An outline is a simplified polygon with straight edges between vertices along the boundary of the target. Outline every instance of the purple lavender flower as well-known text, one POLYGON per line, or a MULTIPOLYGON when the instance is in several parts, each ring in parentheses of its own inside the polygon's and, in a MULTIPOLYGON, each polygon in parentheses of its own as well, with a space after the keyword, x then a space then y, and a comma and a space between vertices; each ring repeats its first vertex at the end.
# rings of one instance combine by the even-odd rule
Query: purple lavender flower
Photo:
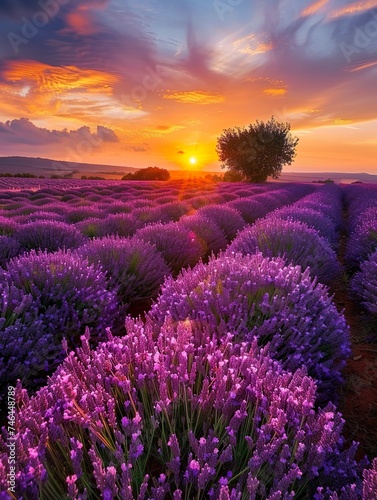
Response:
POLYGON ((38 221, 52 221, 65 222, 65 216, 51 211, 47 211, 43 210, 44 211, 36 211, 25 217, 25 223, 33 222, 38 221))
MULTIPOLYGON (((16 391, 17 409, 16 418, 19 468, 16 479, 17 498, 29 491, 61 498, 71 494, 84 495, 86 489, 93 495, 114 498, 121 492, 124 498, 187 498, 198 496, 213 498, 239 498, 241 491, 248 491, 251 497, 289 498, 299 491, 303 497, 312 498, 319 488, 330 489, 336 492, 354 483, 357 492, 361 490, 360 469, 353 458, 355 447, 345 452, 342 434, 343 421, 333 405, 329 404, 323 409, 315 410, 316 384, 301 368, 294 373, 285 372, 280 364, 271 360, 266 349, 260 351, 256 344, 234 346, 232 335, 194 347, 192 342, 193 332, 190 322, 181 322, 178 326, 167 320, 154 342, 152 325, 127 320, 127 335, 122 338, 112 338, 92 352, 88 344, 88 336, 83 337, 83 347, 71 353, 44 387, 30 400, 19 385, 16 391), (224 454, 228 455, 230 446, 238 460, 224 461, 224 454), (110 427, 108 418, 115 412, 116 418, 110 427)), ((7 467, 7 432, 0 441, 1 468, 7 467)))
POLYGON ((236 236, 238 232, 244 228, 245 224, 244 220, 238 211, 232 208, 228 205, 212 205, 201 208, 197 212, 197 213, 215 222, 224 232, 228 242, 232 241, 236 236))
POLYGON ((90 218, 103 218, 103 212, 95 206, 93 202, 88 206, 83 206, 79 208, 74 208, 68 211, 66 215, 66 219, 69 224, 74 224, 90 218))
MULTIPOLYGON (((182 217, 187 214, 190 210, 190 206, 186 203, 178 201, 176 197, 169 197, 174 199, 170 202, 166 203, 160 206, 160 212, 164 218, 163 220, 172 221, 178 221, 182 217)), ((160 200, 155 200, 159 203, 161 202, 161 198, 160 200)))
POLYGON ((363 470, 363 476, 364 480, 363 485, 363 500, 375 500, 377 497, 377 457, 373 461, 372 468, 363 470))
POLYGON ((9 218, 4 217, 0 215, 0 235, 9 236, 11 236, 17 231, 18 225, 15 221, 9 218))
POLYGON ((309 268, 312 275, 317 277, 322 283, 329 284, 340 275, 340 266, 337 261, 337 257, 327 241, 319 235, 317 231, 300 222, 291 220, 284 220, 277 217, 269 216, 259 221, 251 227, 243 230, 228 248, 226 252, 235 253, 239 252, 245 255, 260 252, 267 257, 282 257, 287 264, 300 265, 303 270, 309 268))
POLYGON ((167 279, 156 303, 152 308, 149 315, 157 331, 169 314, 174 321, 190 321, 194 326, 194 343, 198 346, 205 342, 203 331, 209 333, 215 338, 220 339, 230 331, 235 332, 237 341, 250 341, 256 337, 260 346, 268 344, 271 355, 282 362, 285 368, 293 371, 305 364, 310 374, 318 381, 320 394, 325 399, 336 399, 335 386, 341 382, 341 371, 350 353, 350 344, 347 325, 343 316, 337 312, 325 288, 311 279, 308 270, 302 273, 299 267, 286 266, 281 259, 268 260, 260 254, 248 256, 226 254, 216 259, 211 259, 207 265, 199 264, 192 269, 182 272, 176 280, 167 279))
POLYGON ((0 236, 0 267, 4 267, 11 258, 16 257, 19 253, 21 248, 18 240, 12 237, 4 236, 0 236))
POLYGON ((68 249, 76 248, 85 243, 85 239, 74 226, 59 222, 53 221, 37 221, 23 225, 14 233, 14 237, 18 240, 23 250, 26 251, 34 249, 37 250, 45 250, 52 252, 65 248, 68 249))
POLYGON ((371 218, 362 223, 358 226, 356 228, 350 236, 347 243, 346 254, 346 261, 351 270, 356 270, 361 263, 368 258, 368 256, 377 250, 377 219, 371 218))
POLYGON ((167 224, 153 224, 145 227, 139 230, 135 233, 135 237, 143 240, 155 245, 157 249, 162 255, 174 274, 176 274, 184 267, 196 265, 203 253, 203 249, 200 241, 198 237, 193 231, 189 231, 178 222, 176 223, 172 222, 167 224))
POLYGON ((194 214, 194 215, 182 217, 179 224, 186 228, 188 232, 193 231, 199 239, 202 245, 202 252, 203 258, 208 258, 212 253, 215 255, 226 248, 227 244, 227 240, 224 233, 216 223, 202 215, 198 213, 194 214))
POLYGON ((316 229, 321 236, 327 240, 333 249, 337 249, 339 245, 339 233, 336 231, 334 222, 328 217, 316 210, 308 208, 300 208, 293 204, 292 206, 283 208, 275 211, 273 215, 281 219, 288 220, 293 220, 305 223, 310 227, 316 229))
POLYGON ((241 214, 246 223, 253 224, 256 220, 265 216, 268 211, 262 204, 255 200, 255 196, 252 196, 248 198, 242 198, 229 202, 228 202, 226 206, 236 210, 241 214))
POLYGON ((14 259, 8 263, 6 270, 2 272, 1 279, 4 284, 2 288, 2 304, 0 308, 0 373, 3 390, 6 383, 13 383, 18 377, 31 386, 38 386, 66 355, 60 343, 64 338, 70 349, 78 345, 80 335, 90 326, 93 342, 104 337, 106 327, 111 326, 117 303, 116 292, 107 290, 107 281, 99 266, 90 265, 88 261, 69 252, 39 253, 32 251, 30 254, 14 259))
POLYGON ((110 215, 100 221, 97 225, 96 236, 101 237, 112 235, 123 237, 129 237, 133 235, 138 228, 142 227, 143 223, 136 220, 132 214, 118 213, 119 214, 110 215))
POLYGON ((363 262, 360 267, 360 271, 356 273, 351 282, 351 291, 366 309, 370 313, 375 316, 377 316, 377 251, 376 251, 370 255, 368 259, 363 262))
POLYGON ((121 323, 124 324, 125 311, 129 308, 147 302, 156 297, 159 290, 166 276, 170 275, 170 271, 162 256, 150 243, 134 238, 119 238, 110 236, 102 239, 96 239, 78 249, 77 254, 86 259, 92 264, 101 265, 108 279, 109 287, 117 292, 120 309, 117 314, 121 323))

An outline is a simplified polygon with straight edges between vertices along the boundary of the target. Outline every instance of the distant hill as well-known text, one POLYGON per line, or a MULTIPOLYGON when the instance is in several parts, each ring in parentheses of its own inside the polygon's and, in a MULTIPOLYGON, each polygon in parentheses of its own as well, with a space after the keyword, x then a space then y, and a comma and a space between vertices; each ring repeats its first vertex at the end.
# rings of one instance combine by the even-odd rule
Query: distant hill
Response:
POLYGON ((377 174, 362 173, 322 172, 284 172, 284 170, 278 180, 280 182, 303 182, 324 181, 328 179, 332 179, 335 183, 339 183, 348 184, 355 182, 372 183, 377 183, 377 174))
POLYGON ((111 177, 120 177, 129 172, 135 172, 139 168, 117 166, 98 164, 83 163, 59 161, 45 158, 35 158, 16 156, 10 157, 0 157, 0 173, 27 173, 49 177, 52 175, 70 175, 77 177, 84 175, 103 175, 111 177))

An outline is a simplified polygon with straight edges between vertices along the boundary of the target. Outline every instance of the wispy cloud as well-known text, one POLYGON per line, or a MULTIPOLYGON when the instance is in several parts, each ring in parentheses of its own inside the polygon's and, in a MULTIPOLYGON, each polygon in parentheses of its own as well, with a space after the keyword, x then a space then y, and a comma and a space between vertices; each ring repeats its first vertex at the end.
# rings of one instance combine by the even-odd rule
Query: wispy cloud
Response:
POLYGON ((311 16, 316 13, 323 9, 329 2, 329 0, 316 0, 305 8, 302 13, 302 16, 311 16))
POLYGON ((212 94, 208 92, 202 91, 196 91, 176 92, 172 91, 171 93, 164 94, 163 97, 165 99, 170 99, 179 102, 183 103, 187 103, 204 104, 204 105, 224 102, 225 97, 217 94, 212 94))
POLYGON ((264 94, 275 97, 278 96, 283 96, 286 94, 287 90, 284 88, 268 88, 263 90, 264 94))
POLYGON ((362 1, 364 2, 357 1, 340 8, 333 10, 328 17, 332 18, 336 18, 344 16, 350 16, 368 11, 372 9, 377 7, 377 0, 362 1))

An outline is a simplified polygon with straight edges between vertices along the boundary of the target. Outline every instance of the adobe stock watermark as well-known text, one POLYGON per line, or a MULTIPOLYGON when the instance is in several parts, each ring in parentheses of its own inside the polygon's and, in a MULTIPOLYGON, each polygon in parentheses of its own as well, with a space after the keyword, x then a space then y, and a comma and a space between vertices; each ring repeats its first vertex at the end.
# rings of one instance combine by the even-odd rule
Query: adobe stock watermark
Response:
POLYGON ((353 40, 353 45, 345 42, 340 43, 340 48, 344 56, 348 63, 350 63, 351 59, 354 54, 359 54, 369 46, 373 39, 377 38, 377 13, 375 10, 372 15, 372 19, 365 24, 363 28, 355 28, 355 34, 353 40))
POLYGON ((10 43, 15 54, 20 53, 20 46, 28 44, 30 40, 36 37, 40 29, 44 27, 59 13, 61 6, 68 4, 71 0, 41 0, 37 3, 41 9, 37 11, 29 18, 25 16, 21 17, 22 24, 20 33, 9 32, 7 36, 10 43))
POLYGON ((124 94, 120 96, 120 101, 125 105, 131 108, 139 109, 142 102, 146 100, 149 91, 153 91, 157 89, 159 85, 161 85, 163 81, 162 74, 162 68, 157 65, 154 69, 149 66, 145 68, 146 72, 141 81, 139 85, 135 85, 132 89, 129 94, 124 94))
POLYGON ((92 135, 89 130, 85 129, 80 134, 80 138, 73 147, 69 146, 66 147, 67 158, 76 158, 73 160, 66 160, 69 161, 76 161, 81 162, 84 155, 89 155, 93 153, 97 149, 102 147, 104 142, 104 133, 98 128, 96 136, 92 135))
POLYGON ((8 462, 7 481, 8 491, 14 493, 15 493, 16 483, 16 465, 17 461, 16 452, 16 412, 15 408, 16 404, 15 395, 15 387, 11 386, 8 386, 7 405, 7 430, 8 434, 6 448, 7 446, 8 455, 7 464, 8 462))
POLYGON ((213 0, 213 6, 217 14, 221 21, 224 21, 226 13, 230 13, 234 11, 237 6, 241 5, 244 1, 245 0, 213 0))
POLYGON ((102 147, 105 142, 110 142, 105 140, 104 131, 99 128, 96 134, 92 134, 89 129, 86 128, 80 131, 80 136, 74 144, 65 147, 66 155, 65 163, 61 161, 57 162, 53 161, 51 164, 52 169, 57 172, 62 172, 63 166, 68 172, 71 171, 73 175, 74 171, 74 166, 69 163, 72 162, 77 163, 76 167, 83 164, 83 157, 86 155, 90 155, 96 150, 102 147))

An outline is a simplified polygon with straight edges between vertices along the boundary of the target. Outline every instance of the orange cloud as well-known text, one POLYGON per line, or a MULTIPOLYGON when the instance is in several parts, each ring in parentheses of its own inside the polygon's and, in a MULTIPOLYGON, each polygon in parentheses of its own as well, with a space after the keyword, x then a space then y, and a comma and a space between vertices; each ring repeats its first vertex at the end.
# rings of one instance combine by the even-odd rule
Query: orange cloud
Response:
POLYGON ((185 103, 202 104, 206 105, 207 104, 221 103, 225 101, 224 97, 218 94, 212 94, 207 92, 199 91, 188 91, 186 92, 172 92, 169 94, 164 94, 163 98, 167 99, 176 100, 174 101, 185 103))
MULTIPOLYGON (((132 118, 137 113, 128 113, 124 106, 119 106, 119 102, 113 97, 113 87, 118 81, 118 77, 108 73, 89 69, 80 69, 74 66, 57 67, 34 61, 24 60, 7 62, 2 74, 3 83, 0 84, 0 90, 3 96, 8 96, 0 104, 0 113, 4 113, 6 108, 8 116, 19 117, 19 110, 22 109, 24 114, 35 118, 44 116, 69 118, 71 122, 77 120, 87 124, 89 118, 95 114, 99 116, 106 116, 110 119, 125 118, 132 118), (9 112, 9 105, 13 108, 13 112, 9 112)), ((58 126, 55 122, 52 126, 58 126)))
POLYGON ((262 54, 272 50, 274 45, 271 43, 265 43, 259 40, 254 34, 250 34, 233 42, 233 46, 235 50, 241 53, 252 55, 262 54))
POLYGON ((317 0, 306 8, 302 13, 302 17, 310 16, 314 14, 319 11, 322 7, 328 3, 328 0, 317 0))
POLYGON ((39 92, 51 91, 56 92, 62 92, 79 88, 91 91, 101 88, 101 92, 112 93, 111 86, 119 81, 117 77, 108 73, 95 70, 85 69, 80 69, 74 66, 57 67, 34 61, 26 60, 22 61, 12 61, 8 63, 6 68, 3 72, 3 78, 8 81, 13 83, 15 82, 28 83, 37 88, 39 92))
POLYGON ((349 119, 335 118, 333 122, 334 125, 345 125, 353 122, 351 121, 353 120, 349 119))
POLYGON ((356 67, 348 71, 353 72, 354 72, 369 68, 377 65, 377 61, 375 61, 373 62, 364 64, 356 67))
POLYGON ((287 90, 283 88, 268 88, 263 90, 264 94, 271 96, 281 96, 286 94, 287 90))
POLYGON ((377 7, 377 0, 368 0, 370 1, 359 2, 355 2, 341 9, 334 11, 330 14, 330 18, 336 18, 348 15, 352 15, 352 14, 366 11, 371 9, 375 7, 377 7))
POLYGON ((175 132, 185 128, 184 126, 180 125, 171 125, 167 126, 163 125, 159 125, 154 128, 147 128, 140 130, 140 137, 146 138, 157 137, 161 137, 175 132))

